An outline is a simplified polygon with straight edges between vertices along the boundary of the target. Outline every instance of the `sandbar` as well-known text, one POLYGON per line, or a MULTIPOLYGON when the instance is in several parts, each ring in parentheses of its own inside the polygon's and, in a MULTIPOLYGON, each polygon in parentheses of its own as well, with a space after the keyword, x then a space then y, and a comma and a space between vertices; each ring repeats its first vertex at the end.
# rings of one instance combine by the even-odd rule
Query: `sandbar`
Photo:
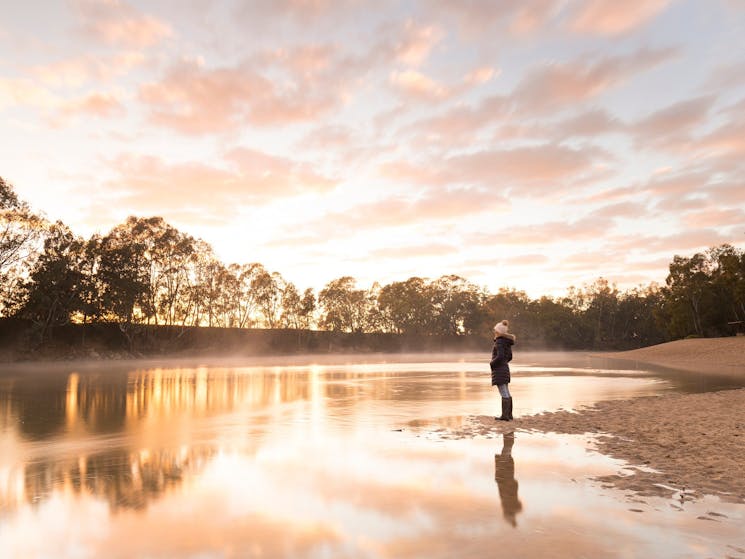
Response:
MULTIPOLYGON (((642 495, 675 496, 682 499, 713 495, 729 502, 745 503, 745 388, 694 394, 676 394, 599 402, 593 406, 576 410, 551 412, 517 418, 511 422, 495 421, 493 417, 481 416, 470 417, 453 435, 467 437, 517 430, 593 435, 596 451, 627 461, 629 468, 622 474, 598 478, 601 482, 642 495)), ((683 340, 631 351, 604 355, 612 358, 626 359, 704 374, 726 374, 741 377, 745 387, 745 336, 728 338, 683 340)))

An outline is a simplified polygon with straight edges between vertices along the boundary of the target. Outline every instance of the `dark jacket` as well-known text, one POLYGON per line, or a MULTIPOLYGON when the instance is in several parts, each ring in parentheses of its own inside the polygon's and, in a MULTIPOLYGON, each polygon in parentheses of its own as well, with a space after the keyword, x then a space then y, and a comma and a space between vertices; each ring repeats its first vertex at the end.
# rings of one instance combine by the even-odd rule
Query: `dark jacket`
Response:
POLYGON ((512 350, 511 348, 514 343, 514 336, 508 334, 495 337, 492 353, 492 357, 490 363, 491 369, 492 385, 505 384, 510 383, 510 374, 509 363, 512 359, 512 350))

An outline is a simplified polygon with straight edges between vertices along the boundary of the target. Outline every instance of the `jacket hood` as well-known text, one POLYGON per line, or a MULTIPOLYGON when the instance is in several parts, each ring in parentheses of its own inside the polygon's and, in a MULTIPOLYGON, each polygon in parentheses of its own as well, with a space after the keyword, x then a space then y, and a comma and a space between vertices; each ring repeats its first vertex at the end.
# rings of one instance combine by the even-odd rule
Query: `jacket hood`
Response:
POLYGON ((516 336, 512 334, 508 333, 504 333, 506 334, 500 334, 495 338, 495 342, 498 338, 503 338, 509 345, 513 345, 514 344, 516 340, 516 336))

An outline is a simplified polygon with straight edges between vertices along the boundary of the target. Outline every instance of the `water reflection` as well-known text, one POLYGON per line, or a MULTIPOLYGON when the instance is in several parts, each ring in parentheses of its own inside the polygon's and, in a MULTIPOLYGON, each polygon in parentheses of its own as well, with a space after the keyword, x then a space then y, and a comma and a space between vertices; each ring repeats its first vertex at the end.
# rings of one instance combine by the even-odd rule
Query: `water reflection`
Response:
MULTIPOLYGON (((185 472, 197 473, 211 456, 238 439, 242 453, 251 456, 265 445, 265 440, 293 436, 299 431, 316 437, 342 436, 419 421, 455 427, 464 415, 490 413, 493 401, 485 365, 479 361, 454 363, 382 363, 351 365, 331 365, 232 367, 170 367, 76 370, 62 374, 58 371, 31 371, 0 376, 0 514, 7 514, 23 502, 38 503, 50 497, 55 491, 104 497, 112 508, 141 508, 181 482, 185 472)), ((562 389, 559 405, 596 399, 601 395, 625 395, 632 391, 656 389, 651 379, 598 378, 591 386, 583 379, 531 376, 520 380, 521 400, 534 409, 544 409, 562 389)), ((509 438, 504 441, 503 460, 511 460, 509 438)), ((506 476, 500 486, 500 495, 511 484, 506 476)))
MULTIPOLYGON (((515 476, 514 433, 505 434, 491 474, 495 439, 437 441, 422 435, 437 425, 457 427, 464 416, 492 414, 495 398, 484 361, 466 361, 264 366, 95 368, 55 371, 0 371, 0 557, 195 557, 200 556, 335 557, 402 557, 489 556, 496 537, 515 556, 616 556, 608 542, 623 539, 657 541, 657 534, 613 533, 618 524, 598 525, 598 517, 635 515, 623 505, 567 480, 616 473, 618 467, 601 456, 588 457, 585 441, 520 433, 520 484, 515 476), (547 534, 526 546, 519 535, 547 534), (496 505, 495 483, 501 500, 496 505)), ((515 391, 524 413, 589 404, 601 400, 670 391, 672 384, 642 373, 584 367, 560 369, 541 363, 516 367, 515 391)), ((737 512, 716 509, 734 518, 737 512)), ((723 525, 725 537, 735 530, 723 525)))
POLYGON ((504 520, 515 528, 517 525, 516 517, 522 511, 523 507, 518 495, 518 489, 519 485, 515 475, 515 467, 514 460, 512 456, 512 450, 515 438, 514 432, 503 433, 503 446, 500 454, 495 454, 494 459, 494 478, 498 488, 504 520))

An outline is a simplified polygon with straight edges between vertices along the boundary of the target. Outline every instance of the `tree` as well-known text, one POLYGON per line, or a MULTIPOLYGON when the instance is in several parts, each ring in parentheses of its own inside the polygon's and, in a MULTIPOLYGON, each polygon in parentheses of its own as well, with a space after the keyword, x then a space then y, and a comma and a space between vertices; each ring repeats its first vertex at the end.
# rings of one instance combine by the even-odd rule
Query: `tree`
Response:
POLYGON ((424 334, 430 331, 434 318, 434 311, 427 280, 417 277, 412 277, 403 282, 394 282, 384 286, 380 290, 377 297, 377 301, 382 317, 382 328, 401 334, 424 334))
POLYGON ((136 317, 136 310, 142 310, 142 315, 149 316, 153 313, 150 285, 150 267, 146 256, 147 246, 132 230, 137 218, 129 217, 127 222, 116 227, 100 240, 99 252, 99 265, 97 276, 101 286, 102 310, 110 317, 126 324, 131 324, 136 317))
POLYGON ((482 303, 482 297, 480 291, 477 287, 458 275, 447 275, 439 278, 431 284, 430 288, 432 305, 434 312, 434 332, 444 335, 452 335, 469 334, 477 329, 480 315, 479 310, 482 303))
POLYGON ((257 306, 267 328, 274 328, 279 325, 282 308, 282 298, 286 283, 279 272, 270 273, 263 269, 257 272, 251 283, 251 290, 256 300, 257 306))
POLYGON ((318 301, 323 310, 323 315, 321 321, 321 326, 326 329, 350 332, 364 332, 369 305, 369 300, 364 290, 356 289, 356 280, 348 275, 329 282, 319 294, 318 301))
POLYGON ((704 254, 696 253, 690 259, 676 255, 669 267, 669 273, 666 279, 665 300, 668 315, 670 319, 670 330, 674 337, 683 337, 693 334, 704 336, 704 323, 702 315, 705 300, 711 296, 710 287, 710 263, 704 254))
POLYGON ((11 184, 0 177, 0 315, 5 314, 4 308, 17 288, 23 274, 22 270, 24 266, 29 264, 37 250, 38 244, 47 225, 44 219, 34 214, 27 204, 18 198, 11 184))
POLYGON ((300 312, 299 316, 300 320, 300 327, 306 329, 310 329, 314 322, 314 315, 317 307, 315 294, 312 288, 307 288, 304 293, 300 303, 300 312))
POLYGON ((85 244, 83 240, 75 236, 65 225, 58 221, 50 227, 44 243, 44 250, 33 267, 28 281, 24 282, 18 293, 17 316, 31 320, 40 330, 40 337, 42 341, 53 327, 69 323, 73 314, 84 311, 83 293, 85 281, 83 270, 85 262, 85 244))

